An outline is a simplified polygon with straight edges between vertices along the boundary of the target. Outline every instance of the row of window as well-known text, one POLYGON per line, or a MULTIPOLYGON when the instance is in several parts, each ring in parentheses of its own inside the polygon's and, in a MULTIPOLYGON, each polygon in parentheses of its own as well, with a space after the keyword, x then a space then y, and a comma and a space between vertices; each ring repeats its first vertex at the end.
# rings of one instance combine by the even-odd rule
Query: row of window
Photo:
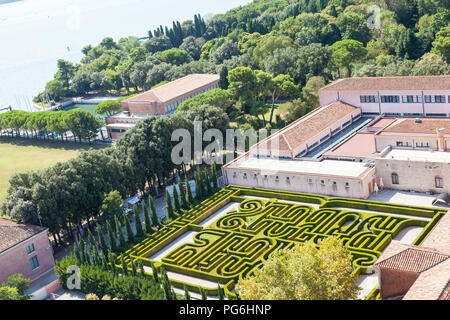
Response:
MULTIPOLYGON (((308 178, 307 180, 309 185, 312 185, 314 182, 312 178, 308 178)), ((291 178, 290 177, 286 177, 285 179, 286 183, 290 183, 291 182, 291 178)), ((325 180, 320 180, 320 184, 321 186, 325 186, 326 185, 325 180)), ((333 188, 337 188, 337 182, 333 180, 332 185, 333 188)), ((248 179, 248 175, 247 173, 243 173, 243 177, 246 181, 248 179)), ((280 177, 279 176, 275 176, 275 182, 279 182, 280 181, 280 177)), ((350 188, 350 185, 347 181, 345 184, 345 188, 350 188)), ((233 172, 233 178, 237 178, 237 172, 233 172)), ((254 179, 257 179, 258 175, 258 174, 254 173, 253 176, 254 179)), ((268 180, 268 175, 264 175, 264 180, 268 180)))
MULTIPOLYGON (((438 188, 443 188, 443 178, 439 176, 436 176, 435 179, 435 187, 438 188)), ((400 176, 396 173, 392 173, 391 177, 392 179, 392 184, 396 185, 400 184, 399 177, 400 176)))
MULTIPOLYGON (((412 147, 411 143, 409 142, 397 141, 396 144, 397 147, 412 147)), ((416 147, 419 148, 429 148, 430 146, 428 142, 416 142, 416 147)))
POLYGON ((203 90, 197 92, 190 96, 184 98, 169 105, 164 107, 165 111, 165 113, 171 113, 175 111, 181 103, 198 95, 211 90, 218 88, 218 86, 219 85, 215 84, 203 90))
MULTIPOLYGON (((425 103, 446 103, 445 95, 425 95, 425 103)), ((421 95, 405 95, 401 97, 403 103, 422 103, 423 99, 421 95)), ((381 103, 400 103, 400 96, 392 95, 381 95, 381 103)), ((379 97, 372 95, 365 95, 360 97, 360 103, 379 103, 379 97)), ((450 104, 450 96, 448 96, 448 101, 450 104)))

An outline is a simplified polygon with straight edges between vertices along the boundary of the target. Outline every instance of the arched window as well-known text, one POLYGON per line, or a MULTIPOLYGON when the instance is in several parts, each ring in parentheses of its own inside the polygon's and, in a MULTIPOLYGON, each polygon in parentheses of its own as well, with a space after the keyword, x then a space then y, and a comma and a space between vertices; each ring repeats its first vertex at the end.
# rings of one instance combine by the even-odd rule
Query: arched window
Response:
POLYGON ((443 178, 439 176, 436 176, 435 179, 435 184, 436 188, 443 188, 443 178))
POLYGON ((399 184, 399 177, 397 173, 392 173, 392 184, 399 184))

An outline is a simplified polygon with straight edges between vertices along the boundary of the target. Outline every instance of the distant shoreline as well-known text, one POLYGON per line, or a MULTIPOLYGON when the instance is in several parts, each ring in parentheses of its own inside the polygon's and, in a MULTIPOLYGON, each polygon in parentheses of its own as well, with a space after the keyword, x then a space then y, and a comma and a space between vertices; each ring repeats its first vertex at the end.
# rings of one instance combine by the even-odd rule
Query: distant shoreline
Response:
POLYGON ((6 4, 10 3, 24 1, 22 0, 0 0, 0 5, 6 4))

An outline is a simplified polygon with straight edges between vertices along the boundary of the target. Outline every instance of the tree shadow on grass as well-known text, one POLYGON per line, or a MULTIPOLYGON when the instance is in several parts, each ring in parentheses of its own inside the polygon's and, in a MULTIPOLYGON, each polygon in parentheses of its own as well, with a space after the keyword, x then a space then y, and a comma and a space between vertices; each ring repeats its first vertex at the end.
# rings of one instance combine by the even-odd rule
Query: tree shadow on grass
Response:
POLYGON ((9 144, 17 146, 21 146, 26 147, 31 146, 49 149, 56 149, 69 151, 78 150, 82 150, 86 151, 90 149, 101 149, 111 146, 108 144, 92 144, 82 143, 70 141, 42 140, 38 140, 23 138, 0 137, 0 144, 9 144))

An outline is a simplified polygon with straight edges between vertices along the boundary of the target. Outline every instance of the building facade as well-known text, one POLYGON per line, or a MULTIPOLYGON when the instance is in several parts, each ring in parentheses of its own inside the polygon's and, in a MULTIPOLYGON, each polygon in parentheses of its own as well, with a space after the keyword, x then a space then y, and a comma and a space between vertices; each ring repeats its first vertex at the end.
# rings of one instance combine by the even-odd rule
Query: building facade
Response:
POLYGON ((156 88, 121 101, 121 112, 105 119, 109 138, 114 139, 119 139, 127 130, 135 125, 137 121, 144 119, 151 116, 162 116, 174 113, 180 104, 187 100, 205 92, 218 88, 218 83, 221 76, 213 74, 191 74, 156 88))
POLYGON ((41 227, 21 224, 8 220, 0 218, 0 283, 5 282, 10 275, 18 273, 29 279, 34 280, 54 267, 53 251, 47 235, 47 229, 41 227))
POLYGON ((409 77, 380 77, 348 78, 340 79, 320 89, 319 92, 320 103, 322 106, 327 105, 336 101, 341 101, 361 108, 364 114, 373 115, 399 116, 410 117, 450 117, 450 76, 411 76, 409 77))

